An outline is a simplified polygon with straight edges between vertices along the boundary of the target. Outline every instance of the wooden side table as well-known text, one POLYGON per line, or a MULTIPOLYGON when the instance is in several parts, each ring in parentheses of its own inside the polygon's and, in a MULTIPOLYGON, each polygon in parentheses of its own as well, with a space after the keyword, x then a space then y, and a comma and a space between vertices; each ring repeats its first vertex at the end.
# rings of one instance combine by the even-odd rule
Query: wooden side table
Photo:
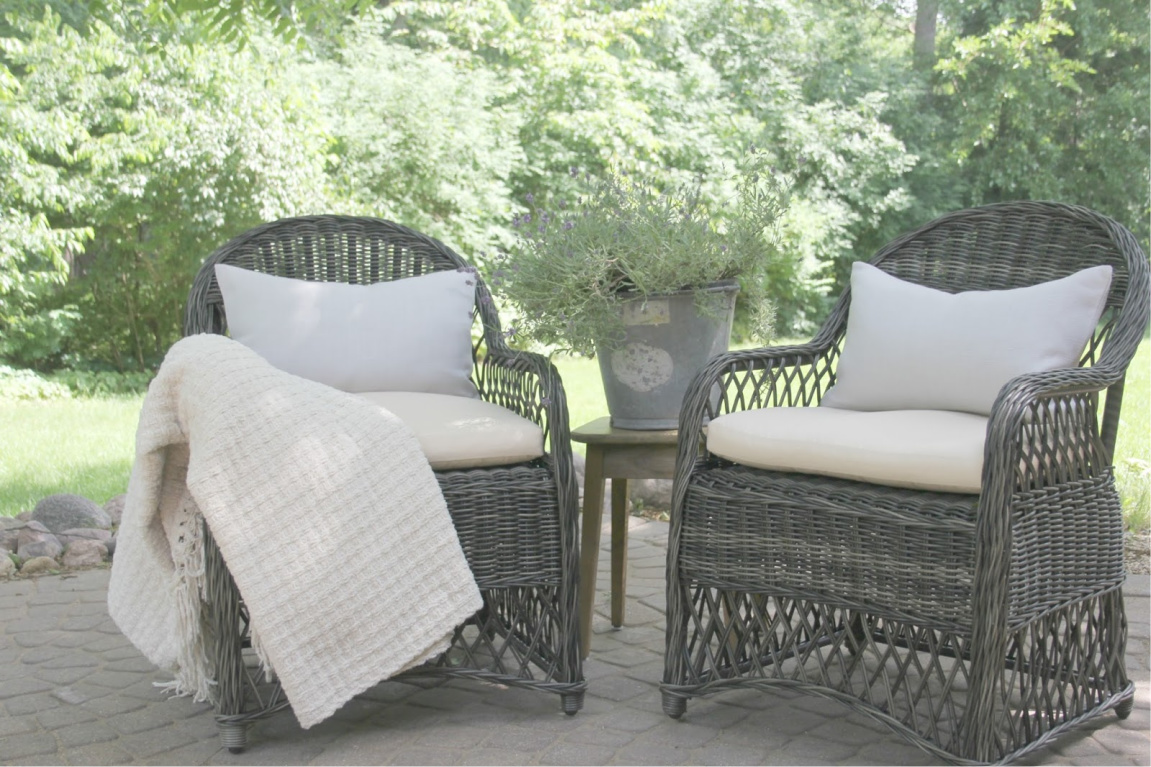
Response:
POLYGON ((611 529, 611 621, 614 627, 622 626, 624 620, 626 581, 626 562, 628 527, 628 479, 639 478, 668 479, 674 476, 678 430, 631 430, 611 427, 609 417, 603 417, 576 428, 571 435, 572 440, 587 444, 580 560, 579 609, 581 650, 584 659, 590 653, 591 625, 595 596, 605 479, 612 478, 611 529))

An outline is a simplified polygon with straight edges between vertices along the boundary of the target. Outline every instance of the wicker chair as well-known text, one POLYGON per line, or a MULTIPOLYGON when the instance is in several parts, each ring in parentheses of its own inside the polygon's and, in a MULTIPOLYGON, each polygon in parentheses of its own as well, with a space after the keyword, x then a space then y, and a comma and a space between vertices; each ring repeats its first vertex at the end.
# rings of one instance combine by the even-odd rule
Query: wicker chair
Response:
MULTIPOLYGON (((577 643, 577 497, 564 389, 556 369, 541 356, 509 349, 501 335, 499 319, 486 286, 477 278, 475 312, 483 326, 474 350, 472 380, 482 397, 540 425, 548 450, 542 458, 519 464, 435 472, 469 564, 483 596, 484 607, 456 630, 448 652, 406 673, 402 677, 462 677, 560 694, 564 713, 574 714, 582 707, 585 685, 577 643)), ((184 334, 226 332, 227 319, 213 267, 222 263, 295 279, 366 284, 467 267, 462 258, 440 242, 397 224, 365 217, 317 216, 282 220, 257 227, 229 241, 207 259, 195 279, 186 306, 184 334)), ((244 603, 209 532, 205 530, 209 603, 206 608, 218 683, 216 718, 224 745, 236 752, 246 746, 248 724, 288 706, 279 688, 258 689, 241 651, 249 644, 244 603)))
POLYGON ((717 357, 695 379, 684 400, 673 495, 667 569, 668 620, 662 697, 665 713, 678 719, 690 697, 739 688, 796 690, 836 700, 874 719, 937 757, 960 763, 1013 761, 1075 725, 1112 709, 1123 719, 1132 709, 1134 689, 1125 669, 1123 529, 1112 464, 1126 369, 1148 325, 1148 260, 1129 231, 1108 218, 1076 206, 1029 202, 992 205, 947 215, 886 245, 870 262, 898 278, 950 292, 1027 287, 1103 263, 1115 270, 1104 313, 1078 368, 1018 376, 1001 389, 987 424, 978 494, 932 492, 810 474, 757 469, 723 460, 706 449, 706 421, 735 411, 817 405, 835 380, 851 296, 843 295, 816 338, 809 344, 732 352, 717 357))

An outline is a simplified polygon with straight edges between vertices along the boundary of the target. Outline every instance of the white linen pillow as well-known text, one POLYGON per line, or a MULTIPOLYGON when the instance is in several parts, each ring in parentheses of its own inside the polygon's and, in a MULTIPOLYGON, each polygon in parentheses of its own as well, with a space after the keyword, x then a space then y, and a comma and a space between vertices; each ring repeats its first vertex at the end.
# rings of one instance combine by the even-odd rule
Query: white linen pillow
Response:
POLYGON ((448 271, 368 285, 307 281, 265 274, 220 263, 214 268, 223 298, 231 338, 247 346, 281 370, 349 392, 410 391, 476 397, 477 393, 469 378, 472 369, 471 328, 475 296, 474 277, 468 272, 448 271))
POLYGON ((851 271, 851 300, 844 347, 837 369, 837 382, 824 396, 821 405, 856 410, 935 409, 988 414, 1003 384, 1021 374, 1076 366, 1104 308, 1112 277, 1111 266, 1092 267, 1057 280, 1017 289, 950 293, 900 280, 867 263, 855 262, 851 271))

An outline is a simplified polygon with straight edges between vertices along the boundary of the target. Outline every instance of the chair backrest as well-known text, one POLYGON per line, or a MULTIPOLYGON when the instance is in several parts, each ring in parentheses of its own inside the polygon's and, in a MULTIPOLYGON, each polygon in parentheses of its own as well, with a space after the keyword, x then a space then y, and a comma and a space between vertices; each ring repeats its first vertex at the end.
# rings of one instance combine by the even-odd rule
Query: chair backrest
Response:
MULTIPOLYGON (((1086 208, 1057 203, 1028 201, 996 204, 950 213, 900 237, 885 246, 871 260, 872 264, 901 279, 953 293, 971 290, 997 290, 1024 287, 1064 277, 1091 266, 1107 264, 1113 267, 1113 280, 1104 312, 1080 364, 1093 365, 1104 361, 1125 371, 1147 327, 1151 304, 1147 257, 1130 231, 1113 220, 1086 208)), ((1103 442, 1112 450, 1122 396, 1122 380, 1109 389, 1102 429, 1103 442)), ((841 349, 850 299, 850 289, 840 299, 821 332, 820 339, 832 338, 841 349)))
MULTIPOLYGON (((227 319, 214 268, 216 264, 222 263, 268 274, 304 280, 364 284, 395 280, 439 271, 469 268, 468 264, 456 253, 439 241, 393 222, 369 217, 321 215, 283 219, 248 230, 223 245, 208 257, 196 276, 185 308, 184 335, 207 332, 222 334, 227 330, 227 319)), ((482 336, 473 349, 474 359, 481 358, 483 346, 503 345, 498 316, 487 287, 477 274, 475 315, 482 321, 482 336)))

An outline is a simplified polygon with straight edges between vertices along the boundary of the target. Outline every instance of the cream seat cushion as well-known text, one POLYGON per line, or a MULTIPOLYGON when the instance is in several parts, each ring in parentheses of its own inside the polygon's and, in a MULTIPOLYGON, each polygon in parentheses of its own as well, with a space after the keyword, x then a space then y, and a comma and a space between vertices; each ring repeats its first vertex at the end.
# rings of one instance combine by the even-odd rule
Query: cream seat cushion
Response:
POLYGON ((544 452, 542 429, 533 422, 497 405, 473 398, 421 392, 389 392, 363 392, 358 395, 398 416, 415 434, 432 468, 438 470, 470 468, 518 463, 542 456, 544 452))
POLYGON ((885 485, 961 493, 980 493, 987 417, 964 412, 927 410, 861 411, 824 407, 779 407, 726 414, 711 421, 707 433, 707 449, 718 456, 740 464, 758 468, 833 476, 885 485))

